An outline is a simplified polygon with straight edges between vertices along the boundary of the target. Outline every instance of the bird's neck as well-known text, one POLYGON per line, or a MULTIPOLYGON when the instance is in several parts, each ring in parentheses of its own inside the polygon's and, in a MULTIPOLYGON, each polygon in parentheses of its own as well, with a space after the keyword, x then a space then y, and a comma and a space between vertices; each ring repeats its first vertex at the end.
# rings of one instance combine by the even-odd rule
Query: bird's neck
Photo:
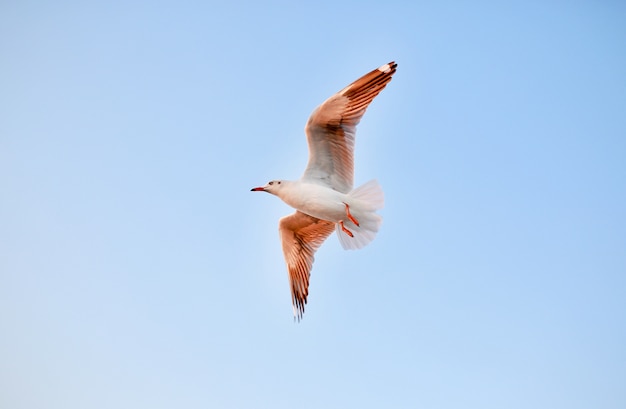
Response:
POLYGON ((275 193, 280 199, 289 204, 297 194, 298 189, 298 185, 295 181, 281 180, 282 185, 281 189, 280 189, 275 193))

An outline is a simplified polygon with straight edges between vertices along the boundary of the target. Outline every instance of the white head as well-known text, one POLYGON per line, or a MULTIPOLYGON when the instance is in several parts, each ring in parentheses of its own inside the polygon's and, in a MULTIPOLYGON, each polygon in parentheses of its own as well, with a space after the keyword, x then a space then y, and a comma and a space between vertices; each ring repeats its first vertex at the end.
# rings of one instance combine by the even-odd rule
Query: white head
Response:
POLYGON ((285 181, 279 180, 274 180, 270 181, 265 185, 261 187, 252 188, 251 191, 262 191, 273 194, 278 196, 279 194, 278 192, 286 185, 285 181))

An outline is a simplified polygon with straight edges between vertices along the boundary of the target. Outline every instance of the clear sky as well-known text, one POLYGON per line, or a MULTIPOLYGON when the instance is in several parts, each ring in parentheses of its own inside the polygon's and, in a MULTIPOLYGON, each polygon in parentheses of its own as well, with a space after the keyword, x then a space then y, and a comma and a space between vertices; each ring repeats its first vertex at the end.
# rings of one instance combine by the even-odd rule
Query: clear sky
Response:
POLYGON ((198 408, 413 408, 441 409, 626 408, 626 4, 618 1, 423 2, 417 1, 216 2, 86 1, 2 1, 0 13, 0 407, 9 409, 198 408), (385 192, 384 224, 374 242, 360 251, 343 251, 334 235, 319 249, 312 274, 309 301, 302 323, 293 323, 287 275, 277 231, 278 218, 293 211, 272 195, 249 192, 273 178, 298 179, 308 156, 303 127, 313 108, 364 73, 392 60, 400 64, 392 81, 373 103, 357 129, 355 184, 377 177, 385 192))

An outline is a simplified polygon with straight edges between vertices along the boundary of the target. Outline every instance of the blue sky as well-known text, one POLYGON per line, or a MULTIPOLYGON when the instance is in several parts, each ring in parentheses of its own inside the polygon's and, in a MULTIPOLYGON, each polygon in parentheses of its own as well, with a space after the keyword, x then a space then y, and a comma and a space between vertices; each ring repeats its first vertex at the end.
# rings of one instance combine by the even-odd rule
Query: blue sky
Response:
POLYGON ((318 2, 306 6, 290 2, 33 2, 28 0, 0 5, 0 278, 0 406, 8 408, 435 408, 624 408, 626 398, 626 7, 618 1, 538 2, 318 2), (297 179, 303 171, 308 153, 302 127, 316 105, 361 75, 393 59, 400 65, 394 79, 372 104, 357 130, 355 184, 377 177, 387 195, 383 226, 375 241, 361 251, 344 251, 333 234, 317 254, 304 321, 294 325, 286 271, 277 232, 277 219, 293 211, 273 196, 250 193, 250 189, 274 178, 297 179))

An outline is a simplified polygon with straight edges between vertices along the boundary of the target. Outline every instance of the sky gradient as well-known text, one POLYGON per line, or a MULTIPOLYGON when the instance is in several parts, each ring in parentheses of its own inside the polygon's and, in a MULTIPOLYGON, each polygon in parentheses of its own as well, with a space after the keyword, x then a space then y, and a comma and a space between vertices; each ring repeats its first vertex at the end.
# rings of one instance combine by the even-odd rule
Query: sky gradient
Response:
POLYGON ((522 2, 318 2, 308 5, 291 2, 35 2, 27 0, 0 4, 0 407, 13 409, 188 408, 503 408, 624 409, 626 401, 626 5, 616 1, 522 2), (344 251, 333 234, 318 252, 312 272, 309 301, 302 323, 293 323, 288 281, 277 231, 279 218, 293 211, 275 197, 249 192, 271 179, 298 179, 305 167, 308 153, 303 129, 310 112, 325 99, 365 73, 393 59, 399 65, 392 81, 370 106, 356 132, 355 185, 376 177, 385 191, 384 223, 374 242, 360 251, 344 251))

